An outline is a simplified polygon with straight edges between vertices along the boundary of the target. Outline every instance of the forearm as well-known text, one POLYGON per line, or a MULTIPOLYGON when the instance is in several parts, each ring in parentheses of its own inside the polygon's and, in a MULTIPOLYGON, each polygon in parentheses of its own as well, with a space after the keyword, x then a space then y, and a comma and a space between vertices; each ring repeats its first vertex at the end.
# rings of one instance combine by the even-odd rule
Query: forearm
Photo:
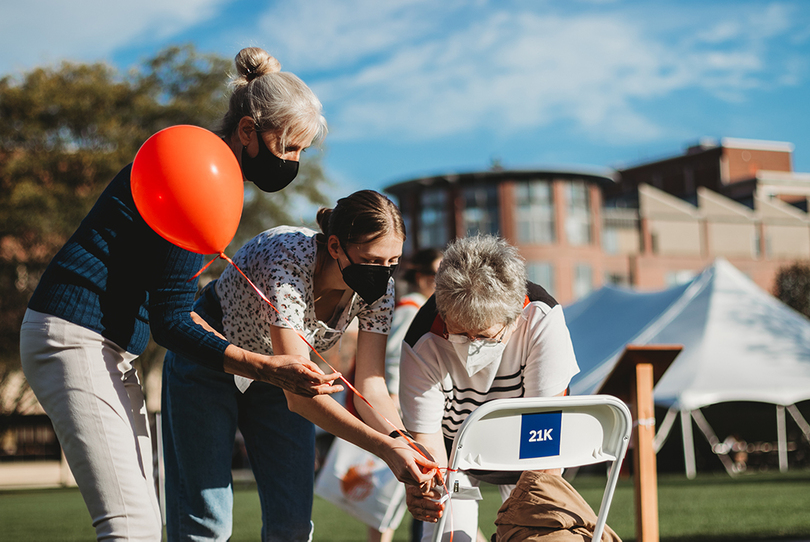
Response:
POLYGON ((213 370, 223 371, 223 360, 227 357, 226 352, 231 346, 227 340, 198 324, 186 312, 187 320, 161 323, 150 320, 150 326, 153 338, 157 344, 213 370))
POLYGON ((332 434, 356 445, 378 456, 382 456, 384 452, 391 448, 393 439, 387 436, 389 432, 380 432, 370 427, 351 414, 332 398, 327 396, 319 396, 311 398, 307 398, 287 393, 288 406, 290 410, 302 416, 332 434))
POLYGON ((404 426, 399 415, 398 408, 389 394, 383 378, 374 378, 365 380, 364 385, 359 383, 357 389, 373 407, 373 409, 362 399, 355 395, 354 400, 354 405, 361 418, 369 425, 379 431, 388 434, 395 429, 402 429, 404 426))
POLYGON ((442 432, 439 431, 435 433, 414 433, 414 439, 426 449, 430 452, 437 464, 442 468, 446 468, 448 464, 448 459, 444 444, 444 438, 442 432))
POLYGON ((226 349, 223 361, 224 370, 228 373, 242 376, 274 385, 292 393, 309 397, 316 395, 334 393, 344 389, 334 381, 340 377, 339 373, 324 374, 317 366, 309 360, 299 355, 278 355, 268 356, 247 351, 230 344, 226 349))
POLYGON ((223 357, 223 368, 226 373, 242 376, 256 380, 260 380, 260 363, 259 356, 234 345, 230 344, 225 350, 223 357))
POLYGON ((387 337, 382 334, 361 331, 358 336, 358 344, 356 356, 355 381, 355 387, 364 398, 371 404, 373 408, 369 407, 360 397, 354 397, 354 404, 358 413, 365 422, 377 430, 386 434, 403 427, 396 404, 391 399, 385 380, 385 349, 387 337))
POLYGON ((214 334, 218 337, 222 339, 227 341, 227 338, 221 333, 215 329, 203 318, 196 312, 192 311, 190 314, 192 321, 196 324, 202 327, 207 331, 214 334))

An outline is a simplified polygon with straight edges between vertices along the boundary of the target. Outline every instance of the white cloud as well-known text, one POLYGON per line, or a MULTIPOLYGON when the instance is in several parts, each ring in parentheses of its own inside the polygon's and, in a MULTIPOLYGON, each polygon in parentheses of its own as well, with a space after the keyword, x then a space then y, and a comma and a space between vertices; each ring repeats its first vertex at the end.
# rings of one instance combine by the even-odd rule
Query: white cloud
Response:
POLYGON ((698 33, 697 39, 709 43, 719 43, 734 39, 739 38, 744 28, 736 21, 723 20, 705 31, 698 33))
MULTIPOLYGON (((742 9, 717 24, 715 15, 703 18, 699 10, 670 20, 654 6, 648 11, 622 11, 618 4, 598 11, 554 12, 545 4, 479 2, 475 5, 414 0, 381 3, 370 0, 357 0, 347 3, 309 2, 302 6, 276 8, 263 19, 264 28, 276 36, 299 69, 314 72, 313 86, 325 104, 335 138, 350 139, 384 136, 391 138, 428 139, 483 129, 503 134, 565 121, 584 133, 638 140, 657 137, 663 129, 638 107, 683 90, 697 90, 727 101, 743 101, 748 90, 762 86, 768 57, 767 41, 790 30, 790 9, 779 3, 742 9), (656 33, 656 25, 669 31, 656 33)), ((795 69, 788 76, 771 78, 776 82, 798 79, 795 69)))
POLYGON ((435 20, 432 14, 446 9, 450 3, 443 4, 430 0, 401 0, 380 2, 376 0, 349 0, 338 2, 324 0, 299 3, 280 2, 261 16, 259 20, 259 28, 274 45, 274 56, 278 47, 279 60, 297 65, 304 65, 311 69, 340 70, 351 66, 360 61, 372 59, 380 53, 418 41, 434 30, 435 20))
POLYGON ((0 73, 24 70, 43 63, 50 64, 64 59, 86 61, 104 60, 118 48, 130 45, 138 38, 151 42, 166 38, 198 22, 213 16, 217 7, 227 0, 140 0, 136 2, 112 2, 108 0, 83 0, 76 2, 65 2, 61 0, 27 0, 18 2, 10 1, 0 3, 0 73))
POLYGON ((758 10, 748 15, 748 31, 754 36, 758 38, 766 38, 780 35, 792 27, 791 18, 795 11, 794 7, 783 3, 771 3, 763 10, 758 10))
MULTIPOLYGON (((373 138, 424 140, 483 130, 496 135, 509 135, 532 129, 563 125, 588 137, 642 141, 660 136, 665 130, 652 110, 679 92, 693 92, 732 102, 744 101, 753 89, 772 89, 782 85, 797 85, 807 80, 808 62, 800 53, 807 45, 806 12, 795 3, 718 0, 684 6, 592 0, 572 2, 509 0, 341 0, 309 0, 305 2, 273 2, 265 13, 244 14, 246 23, 219 29, 231 39, 223 53, 231 57, 235 42, 263 45, 287 68, 303 76, 323 100, 333 139, 354 140, 373 138)), ((0 73, 60 59, 102 60, 127 47, 156 47, 187 29, 215 18, 219 9, 239 9, 225 0, 148 0, 127 4, 96 0, 68 3, 58 0, 0 3, 0 73)))

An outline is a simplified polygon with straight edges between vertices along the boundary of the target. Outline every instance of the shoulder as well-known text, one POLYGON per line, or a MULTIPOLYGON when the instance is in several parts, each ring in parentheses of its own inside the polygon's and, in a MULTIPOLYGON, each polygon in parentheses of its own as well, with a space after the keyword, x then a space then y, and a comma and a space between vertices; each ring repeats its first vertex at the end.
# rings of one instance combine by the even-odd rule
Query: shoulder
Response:
POLYGON ((435 301, 435 296, 431 296, 422 306, 414 318, 406 334, 404 341, 413 348, 420 339, 425 335, 430 332, 441 318, 439 316, 435 301))
POLYGON ((117 208, 123 214, 130 215, 141 223, 145 223, 134 201, 131 184, 131 176, 132 164, 130 163, 118 172, 101 194, 91 212, 98 212, 100 207, 105 207, 105 212, 109 214, 109 207, 117 208))
POLYGON ((538 285, 527 282, 527 301, 524 306, 520 319, 527 324, 529 329, 533 329, 537 332, 542 329, 552 326, 560 319, 564 324, 564 319, 562 307, 545 289, 538 285))
POLYGON ((269 256, 282 255, 287 259, 292 259, 296 260, 307 259, 307 255, 314 255, 315 249, 315 232, 306 228, 299 228, 287 226, 280 226, 264 231, 255 237, 240 249, 240 252, 252 254, 261 253, 269 256))
POLYGON ((307 228, 301 227, 283 226, 279 226, 267 230, 258 235, 255 239, 259 240, 259 242, 276 246, 282 246, 300 250, 304 250, 310 248, 314 243, 316 232, 307 228))
POLYGON ((527 295, 529 302, 538 302, 543 304, 550 308, 553 308, 559 304, 543 287, 537 284, 527 281, 527 295))

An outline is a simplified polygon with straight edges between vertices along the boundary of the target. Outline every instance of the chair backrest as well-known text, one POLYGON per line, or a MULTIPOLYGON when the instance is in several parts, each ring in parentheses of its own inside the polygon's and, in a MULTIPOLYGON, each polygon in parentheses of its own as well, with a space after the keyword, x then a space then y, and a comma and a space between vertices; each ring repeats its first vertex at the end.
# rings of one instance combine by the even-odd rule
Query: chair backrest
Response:
MULTIPOLYGON (((632 418, 626 405, 615 397, 607 395, 501 399, 488 402, 478 408, 467 417, 457 432, 449 459, 449 472, 446 485, 453 496, 454 470, 516 471, 565 468, 605 462, 611 462, 606 486, 599 512, 593 540, 600 541, 618 478, 620 466, 629 444, 632 427, 632 418)), ((439 521, 434 532, 434 541, 440 541, 446 514, 439 521)))

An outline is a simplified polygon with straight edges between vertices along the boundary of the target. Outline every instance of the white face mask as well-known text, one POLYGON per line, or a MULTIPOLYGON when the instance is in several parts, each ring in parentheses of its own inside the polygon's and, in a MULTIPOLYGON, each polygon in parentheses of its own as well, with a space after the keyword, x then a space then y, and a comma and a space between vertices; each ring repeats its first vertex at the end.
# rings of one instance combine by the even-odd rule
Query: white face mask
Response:
POLYGON ((503 342, 496 343, 482 340, 476 340, 463 343, 452 343, 455 350, 458 356, 470 377, 496 360, 500 360, 503 354, 506 344, 503 342))

